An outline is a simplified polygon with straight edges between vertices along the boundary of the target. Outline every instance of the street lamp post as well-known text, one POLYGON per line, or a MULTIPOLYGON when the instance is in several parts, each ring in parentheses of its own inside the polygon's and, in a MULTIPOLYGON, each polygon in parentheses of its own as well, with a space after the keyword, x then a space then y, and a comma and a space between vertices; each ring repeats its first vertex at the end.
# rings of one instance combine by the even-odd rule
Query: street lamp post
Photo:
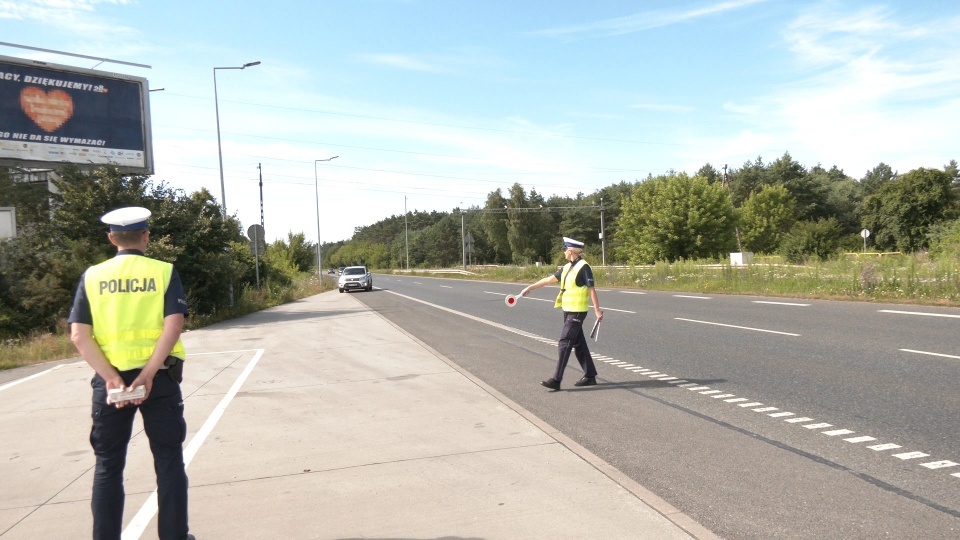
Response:
POLYGON ((464 216, 465 214, 462 207, 462 201, 461 204, 460 210, 461 216, 461 230, 462 252, 462 262, 464 271, 466 271, 466 246, 465 233, 464 216))
POLYGON ((215 107, 218 147, 219 169, 221 188, 221 201, 223 213, 225 219, 227 215, 227 209, 225 199, 225 189, 222 156, 221 140, 219 118, 218 101, 216 75, 217 70, 235 69, 242 70, 248 67, 259 65, 261 61, 255 61, 243 65, 239 67, 213 67, 213 73, 215 96, 215 107))
POLYGON ((322 264, 321 251, 320 228, 319 192, 318 187, 317 162, 327 162, 340 157, 338 156, 334 156, 326 159, 318 159, 314 161, 315 183, 316 205, 317 229, 318 240, 317 243, 318 271, 318 281, 322 280, 322 264))
POLYGON ((406 266, 408 272, 410 270, 409 255, 409 239, 408 235, 407 214, 407 196, 404 197, 405 210, 404 214, 405 230, 406 259, 406 266))
POLYGON ((606 266, 606 248, 605 250, 606 243, 605 232, 604 217, 604 211, 603 200, 604 199, 600 198, 600 220, 601 228, 600 235, 602 254, 602 262, 603 266, 606 266))

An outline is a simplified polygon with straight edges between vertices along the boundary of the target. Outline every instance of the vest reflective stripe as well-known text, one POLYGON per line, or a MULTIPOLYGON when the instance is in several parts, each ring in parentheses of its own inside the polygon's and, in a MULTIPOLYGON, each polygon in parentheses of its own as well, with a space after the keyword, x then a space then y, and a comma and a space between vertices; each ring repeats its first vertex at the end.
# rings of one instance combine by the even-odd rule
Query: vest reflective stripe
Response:
MULTIPOLYGON (((121 255, 89 268, 85 274, 84 283, 91 310, 94 338, 111 364, 120 371, 124 371, 143 367, 151 355, 162 332, 164 319, 164 297, 172 275, 172 264, 136 255, 121 255)), ((186 357, 182 342, 179 338, 170 354, 182 358, 186 357)))
POLYGON ((566 312, 586 312, 589 308, 589 288, 585 286, 578 286, 576 283, 576 277, 582 267, 587 264, 585 260, 581 259, 574 264, 570 263, 566 264, 561 273, 560 285, 561 289, 555 301, 555 308, 561 308, 566 312))

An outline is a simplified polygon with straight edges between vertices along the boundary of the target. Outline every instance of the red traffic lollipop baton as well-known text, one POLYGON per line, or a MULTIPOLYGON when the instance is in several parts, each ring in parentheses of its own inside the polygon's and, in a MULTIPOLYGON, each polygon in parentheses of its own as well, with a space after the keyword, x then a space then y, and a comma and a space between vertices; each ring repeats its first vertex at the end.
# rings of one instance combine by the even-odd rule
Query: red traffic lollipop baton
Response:
POLYGON ((504 300, 505 304, 509 307, 514 307, 522 296, 520 295, 507 295, 504 300))

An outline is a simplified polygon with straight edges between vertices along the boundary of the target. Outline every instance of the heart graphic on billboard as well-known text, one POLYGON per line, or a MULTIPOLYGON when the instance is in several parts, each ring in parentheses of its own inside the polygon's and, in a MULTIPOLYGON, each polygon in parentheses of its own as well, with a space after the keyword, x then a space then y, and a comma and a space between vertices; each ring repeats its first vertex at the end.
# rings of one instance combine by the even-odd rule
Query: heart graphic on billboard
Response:
POLYGON ((22 90, 20 97, 21 108, 33 122, 37 124, 40 128, 49 133, 58 129, 71 118, 74 110, 74 105, 71 96, 62 90, 53 90, 48 93, 39 88, 28 86, 22 90))

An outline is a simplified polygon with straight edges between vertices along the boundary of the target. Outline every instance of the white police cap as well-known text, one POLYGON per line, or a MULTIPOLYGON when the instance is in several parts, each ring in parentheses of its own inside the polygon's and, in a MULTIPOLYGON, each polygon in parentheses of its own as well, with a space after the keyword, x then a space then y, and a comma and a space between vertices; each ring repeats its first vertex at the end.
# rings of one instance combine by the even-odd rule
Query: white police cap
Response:
POLYGON ((584 246, 584 243, 567 237, 563 237, 564 245, 567 248, 574 248, 582 250, 584 246))
POLYGON ((126 207, 111 211, 101 217, 101 222, 110 225, 110 231, 138 230, 148 228, 147 219, 151 216, 151 212, 147 209, 142 207, 126 207))

